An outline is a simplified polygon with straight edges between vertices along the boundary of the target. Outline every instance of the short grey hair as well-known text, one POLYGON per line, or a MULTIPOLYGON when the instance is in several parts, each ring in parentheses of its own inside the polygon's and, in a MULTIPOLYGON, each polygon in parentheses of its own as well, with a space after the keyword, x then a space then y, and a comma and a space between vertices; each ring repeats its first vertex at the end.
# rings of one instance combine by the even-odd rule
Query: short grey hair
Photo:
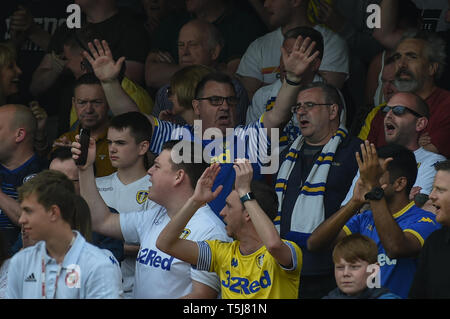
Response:
POLYGON ((326 103, 335 104, 337 104, 339 109, 339 116, 345 107, 345 104, 343 96, 339 89, 330 84, 323 82, 316 81, 311 83, 304 85, 300 88, 300 92, 310 89, 316 88, 320 88, 322 90, 324 98, 326 103))
POLYGON ((206 32, 207 36, 207 41, 208 47, 209 49, 213 49, 218 45, 222 48, 224 47, 225 41, 222 35, 218 29, 214 24, 199 19, 195 19, 186 23, 185 25, 190 24, 194 25, 200 30, 203 32, 206 32))
POLYGON ((438 67, 435 75, 435 79, 439 79, 442 75, 444 71, 446 64, 446 42, 434 32, 431 32, 419 30, 410 30, 405 32, 402 38, 398 43, 395 49, 396 50, 400 43, 408 39, 416 39, 424 41, 425 45, 425 54, 430 63, 437 63, 438 67))

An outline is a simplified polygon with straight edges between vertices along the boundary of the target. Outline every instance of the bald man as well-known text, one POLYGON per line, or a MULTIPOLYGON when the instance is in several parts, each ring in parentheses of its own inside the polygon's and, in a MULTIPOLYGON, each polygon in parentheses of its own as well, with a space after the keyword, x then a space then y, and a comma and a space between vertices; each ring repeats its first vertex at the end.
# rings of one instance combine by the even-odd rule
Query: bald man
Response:
POLYGON ((21 105, 10 104, 0 107, 0 176, 1 180, 0 195, 0 232, 5 238, 9 249, 18 238, 20 230, 17 226, 20 215, 20 208, 17 200, 17 188, 42 170, 47 167, 47 163, 36 155, 33 148, 34 138, 37 128, 36 120, 31 111, 27 106, 21 105))

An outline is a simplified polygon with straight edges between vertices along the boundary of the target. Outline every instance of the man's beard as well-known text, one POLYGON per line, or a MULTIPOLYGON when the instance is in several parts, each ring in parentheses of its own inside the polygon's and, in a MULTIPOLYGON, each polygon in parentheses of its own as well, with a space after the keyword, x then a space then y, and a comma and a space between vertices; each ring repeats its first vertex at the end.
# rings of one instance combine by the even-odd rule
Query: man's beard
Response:
POLYGON ((417 79, 414 74, 410 71, 406 69, 401 69, 396 73, 395 77, 394 84, 396 88, 397 88, 399 92, 415 92, 419 90, 423 85, 423 80, 421 79, 417 79), (410 76, 410 79, 404 79, 400 78, 401 73, 402 74, 406 74, 406 75, 410 76))

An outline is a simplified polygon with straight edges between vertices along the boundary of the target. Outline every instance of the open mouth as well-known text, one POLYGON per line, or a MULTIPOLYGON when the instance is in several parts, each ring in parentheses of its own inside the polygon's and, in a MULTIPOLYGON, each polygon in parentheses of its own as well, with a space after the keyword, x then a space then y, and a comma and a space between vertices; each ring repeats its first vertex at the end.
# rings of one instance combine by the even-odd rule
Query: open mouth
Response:
POLYGON ((399 79, 404 79, 404 80, 408 79, 412 79, 414 77, 413 73, 406 69, 400 69, 396 74, 396 78, 399 79))
POLYGON ((307 120, 300 120, 299 123, 301 128, 304 127, 308 126, 310 122, 307 120))
POLYGON ((389 123, 386 123, 385 126, 385 130, 387 134, 392 134, 394 133, 396 128, 393 124, 389 123))
POLYGON ((441 207, 435 204, 432 204, 433 207, 435 207, 437 213, 439 211, 441 207))
POLYGON ((221 123, 229 123, 230 117, 227 115, 222 115, 218 117, 218 122, 221 123))

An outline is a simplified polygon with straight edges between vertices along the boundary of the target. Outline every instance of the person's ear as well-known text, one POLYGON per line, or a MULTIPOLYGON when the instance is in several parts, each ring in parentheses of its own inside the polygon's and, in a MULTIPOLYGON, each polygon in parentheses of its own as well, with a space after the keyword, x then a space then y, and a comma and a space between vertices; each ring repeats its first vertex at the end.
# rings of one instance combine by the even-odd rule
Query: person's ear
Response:
POLYGON ((432 64, 431 62, 428 68, 428 71, 430 76, 433 77, 435 76, 438 70, 439 64, 437 62, 433 62, 432 64))
POLYGON ((407 185, 407 178, 403 176, 401 176, 395 180, 393 184, 393 188, 396 192, 400 192, 404 190, 402 189, 405 189, 407 185))
POLYGON ((26 132, 25 128, 18 128, 15 132, 15 142, 18 143, 22 142, 27 136, 27 130, 26 132))
POLYGON ((334 105, 331 105, 329 109, 330 111, 330 115, 329 117, 330 121, 331 121, 339 117, 339 106, 336 104, 332 104, 334 105))
POLYGON ((181 184, 184 180, 186 176, 186 174, 184 170, 180 169, 176 171, 174 181, 174 185, 176 186, 181 184))
POLYGON ((218 58, 221 52, 222 48, 218 43, 216 46, 215 44, 215 47, 210 50, 210 53, 212 61, 216 61, 218 58))
POLYGON ((195 99, 193 99, 192 102, 192 106, 195 114, 199 117, 200 115, 199 105, 199 101, 195 99))
POLYGON ((247 210, 244 208, 243 211, 245 222, 250 222, 251 220, 251 218, 247 210))
POLYGON ((59 206, 58 206, 55 204, 53 204, 48 211, 50 219, 50 221, 54 222, 55 221, 59 220, 61 217, 61 212, 59 206))
POLYGON ((421 117, 417 120, 416 125, 416 130, 417 132, 421 132, 427 127, 428 123, 428 119, 425 117, 421 117))
POLYGON ((141 156, 147 154, 147 152, 149 148, 150 144, 149 141, 141 141, 143 142, 139 143, 139 155, 141 156))

